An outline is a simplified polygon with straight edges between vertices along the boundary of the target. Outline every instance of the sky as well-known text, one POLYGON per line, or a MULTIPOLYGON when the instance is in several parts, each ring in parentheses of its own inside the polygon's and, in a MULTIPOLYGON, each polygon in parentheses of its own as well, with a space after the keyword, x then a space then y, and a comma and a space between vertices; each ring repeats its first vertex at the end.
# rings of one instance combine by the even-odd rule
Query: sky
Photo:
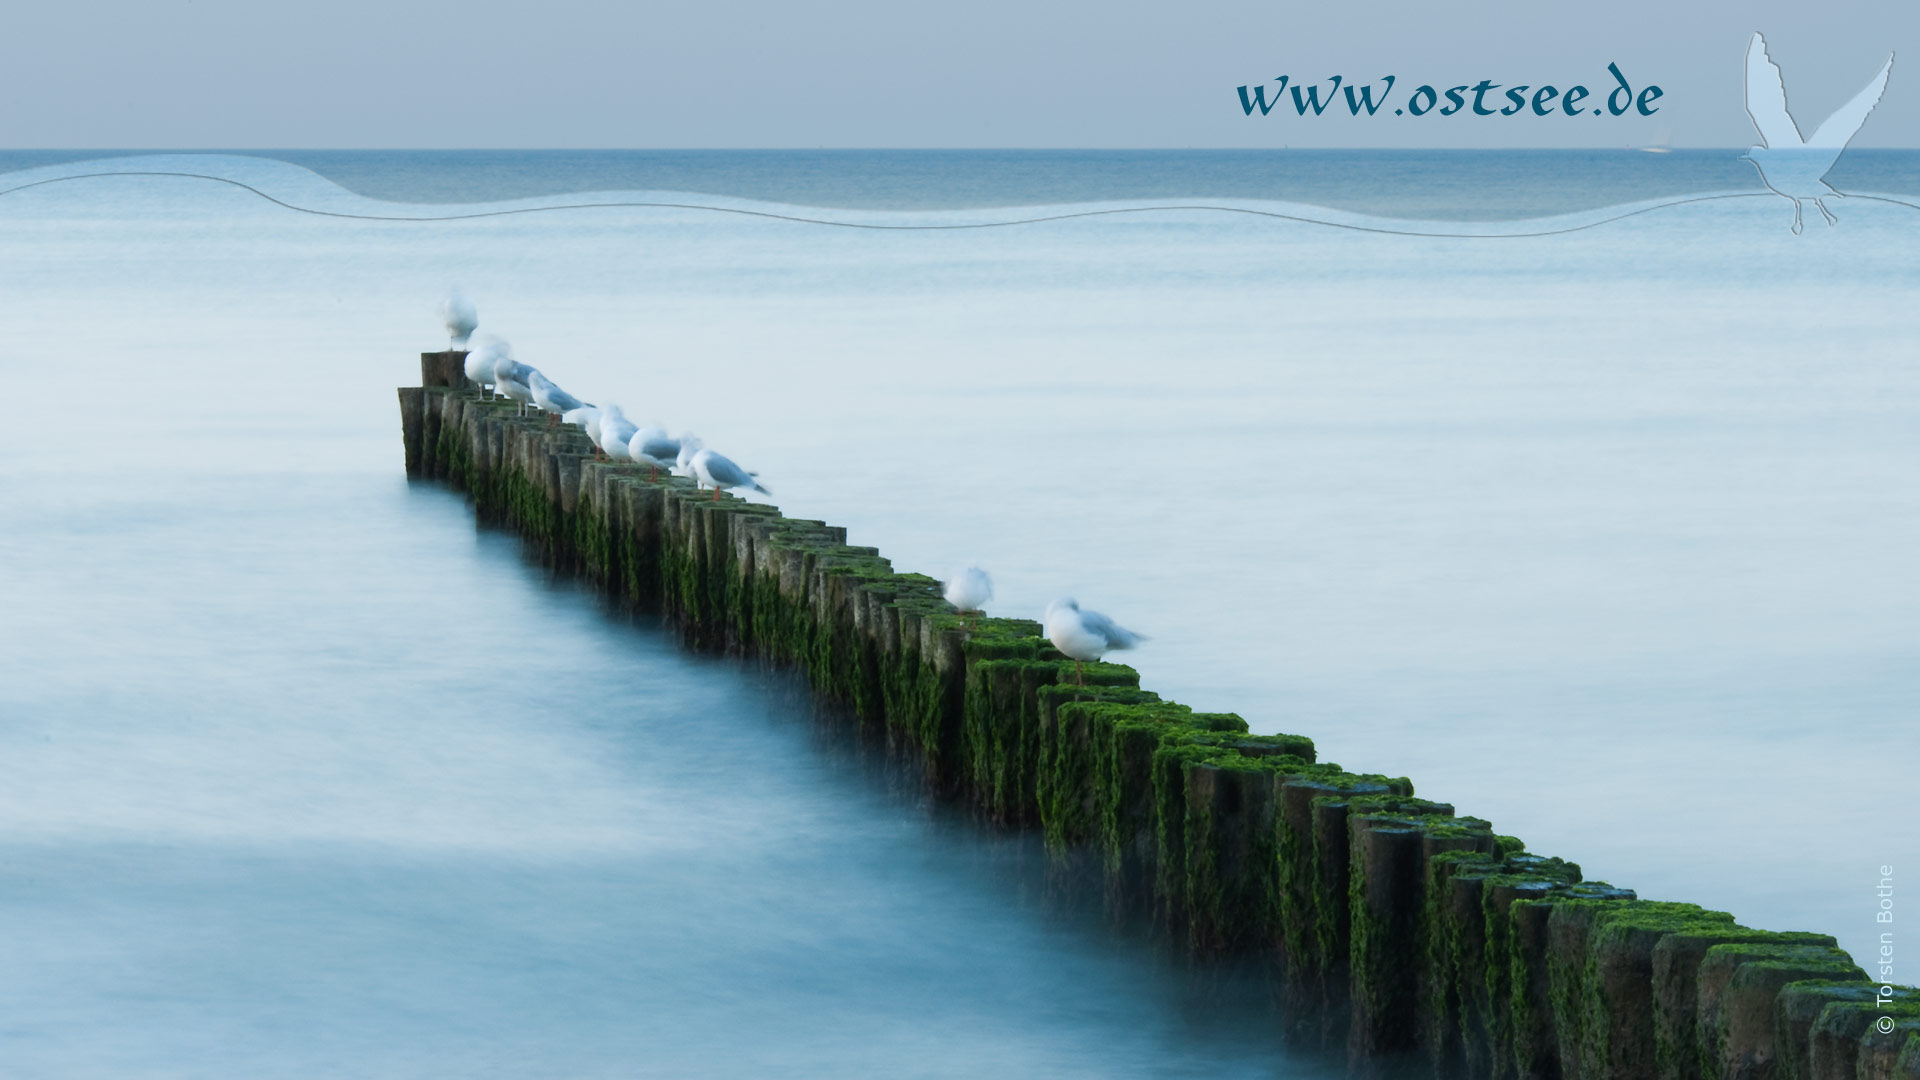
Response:
MULTIPOLYGON (((339 0, 325 5, 244 0, 45 0, 11 8, 0 44, 0 148, 188 148, 1369 147, 1744 146, 1754 141, 1742 101, 1742 61, 1750 33, 1764 31, 1804 131, 1867 84, 1890 51, 1920 49, 1920 7, 1909 0, 1824 6, 1776 0, 1489 4, 1404 0, 1358 4, 1231 1, 1204 5, 1103 0, 839 3, 552 0, 339 0), (1637 90, 1650 82, 1664 91, 1655 116, 1340 116, 1244 115, 1235 88, 1275 79, 1370 81, 1392 73, 1404 92, 1422 83, 1614 87, 1606 65, 1616 63, 1637 90)), ((1920 71, 1895 65, 1887 95, 1852 145, 1920 147, 1920 71)))

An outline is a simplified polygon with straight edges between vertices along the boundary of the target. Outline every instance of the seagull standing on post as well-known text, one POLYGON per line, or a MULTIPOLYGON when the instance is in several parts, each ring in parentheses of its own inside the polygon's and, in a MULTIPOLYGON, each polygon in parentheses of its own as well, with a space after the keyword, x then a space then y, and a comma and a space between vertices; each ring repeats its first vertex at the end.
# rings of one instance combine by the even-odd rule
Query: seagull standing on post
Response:
POLYGON ((757 474, 749 472, 730 459, 710 449, 700 449, 689 460, 689 470, 699 485, 712 488, 714 492, 714 501, 718 501, 723 490, 745 488, 765 494, 771 493, 755 480, 757 474))
POLYGON ((584 406, 564 413, 561 418, 563 423, 576 425, 582 428, 593 446, 597 457, 601 456, 599 429, 600 409, 591 405, 584 406))
POLYGON ((598 425, 599 409, 591 404, 584 404, 561 415, 561 423, 579 426, 583 428, 597 450, 599 445, 598 440, 598 425))
POLYGON ((672 470, 677 462, 681 449, 681 441, 668 436, 664 430, 656 426, 650 426, 636 431, 629 440, 628 449, 630 458, 636 462, 647 464, 650 468, 650 479, 657 479, 660 470, 672 470))
POLYGON ((1108 651, 1130 649, 1146 638, 1123 628, 1101 613, 1081 610, 1076 600, 1064 597, 1048 606, 1044 621, 1044 627, 1048 640, 1064 654, 1076 662, 1076 680, 1084 686, 1083 662, 1099 661, 1108 651))
POLYGON ((527 381, 534 405, 549 415, 549 424, 555 423, 564 414, 588 405, 565 391, 537 370, 532 370, 527 381))
POLYGON ((520 414, 524 415, 525 407, 533 403, 532 391, 526 382, 535 371, 531 366, 517 362, 509 355, 502 355, 496 361, 494 367, 494 382, 497 395, 503 395, 518 404, 520 414))
POLYGON ((488 390, 496 387, 495 368, 501 358, 511 358, 511 345, 498 335, 488 334, 482 336, 466 354, 463 366, 466 377, 477 386, 481 387, 485 397, 488 390))
POLYGON ((981 614, 984 603, 992 598, 993 592, 992 582, 988 574, 977 566, 969 566, 955 572, 944 586, 943 597, 960 615, 981 614))
POLYGON ((600 445, 602 452, 615 461, 631 461, 628 446, 638 428, 624 416, 618 405, 609 405, 602 409, 600 417, 600 445))
POLYGON ((687 478, 695 477, 691 465, 692 459, 704 445, 701 439, 690 432, 683 432, 679 437, 680 447, 671 471, 675 475, 687 478))
POLYGON ((441 303, 440 312, 449 335, 451 350, 463 350, 467 348, 470 336, 477 326, 476 306, 455 287, 441 303))
POLYGON ((1803 231, 1802 201, 1812 200, 1830 227, 1838 220, 1823 200, 1828 196, 1844 196, 1822 180, 1880 99, 1887 83, 1893 58, 1891 53, 1874 79, 1863 90, 1834 113, 1808 138, 1803 139, 1788 109, 1781 72, 1768 56, 1762 34, 1754 33, 1747 52, 1745 94, 1748 113, 1763 143, 1742 156, 1753 164, 1768 189, 1790 200, 1794 205, 1793 234, 1803 231))

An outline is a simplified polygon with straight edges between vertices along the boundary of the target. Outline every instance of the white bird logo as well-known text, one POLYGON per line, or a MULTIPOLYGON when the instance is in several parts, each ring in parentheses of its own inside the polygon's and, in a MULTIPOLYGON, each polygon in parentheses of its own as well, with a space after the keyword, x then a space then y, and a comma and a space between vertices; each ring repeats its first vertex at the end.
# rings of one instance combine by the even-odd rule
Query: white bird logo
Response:
POLYGON ((1844 196, 1822 180, 1882 97, 1894 58, 1891 53, 1877 75, 1864 89, 1821 124, 1811 138, 1803 138, 1788 109, 1781 71, 1768 56, 1762 34, 1754 33, 1746 56, 1745 107, 1762 142, 1741 158, 1753 163, 1768 189, 1792 201, 1794 208, 1792 233, 1803 232, 1802 200, 1813 200, 1829 227, 1838 220, 1824 202, 1826 196, 1844 196))

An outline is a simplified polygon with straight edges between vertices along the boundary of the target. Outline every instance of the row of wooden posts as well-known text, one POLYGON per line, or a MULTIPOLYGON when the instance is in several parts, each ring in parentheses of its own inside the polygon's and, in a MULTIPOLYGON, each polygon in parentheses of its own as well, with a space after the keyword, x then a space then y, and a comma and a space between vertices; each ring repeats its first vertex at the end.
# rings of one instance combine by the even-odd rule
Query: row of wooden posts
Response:
POLYGON ((1631 890, 1586 880, 1576 863, 1528 852, 1521 841, 1441 801, 1415 796, 1412 782, 1321 762, 1307 736, 1252 733, 1237 714, 1197 712, 1143 689, 1129 666, 1088 664, 1084 686, 1031 620, 959 617, 929 576, 898 572, 873 548, 848 544, 844 530, 629 465, 598 461, 582 433, 483 398, 461 375, 460 352, 423 354, 423 386, 399 390, 407 473, 466 491, 482 517, 515 529, 546 559, 577 570, 639 609, 660 612, 693 647, 749 653, 800 668, 816 693, 906 745, 943 796, 969 801, 999 827, 1038 828, 1054 851, 1095 865, 1115 911, 1154 920, 1201 958, 1254 957, 1269 961, 1277 986, 1275 1021, 1303 1046, 1343 1048, 1353 1073, 1405 1072, 1494 1080, 1920 1080, 1920 996, 1870 979, 1829 935, 1758 930, 1692 904, 1643 900, 1631 890))

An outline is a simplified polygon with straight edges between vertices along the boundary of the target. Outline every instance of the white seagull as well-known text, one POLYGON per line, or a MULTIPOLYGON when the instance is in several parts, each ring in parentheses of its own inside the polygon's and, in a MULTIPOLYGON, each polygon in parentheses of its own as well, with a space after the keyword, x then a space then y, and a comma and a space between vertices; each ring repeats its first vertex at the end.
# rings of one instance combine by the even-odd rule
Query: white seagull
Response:
POLYGON ((691 464, 693 458, 704 445, 701 439, 689 432, 684 432, 678 437, 681 445, 676 457, 675 463, 671 471, 676 475, 690 478, 694 476, 691 464))
POLYGON ((527 382, 534 405, 550 416, 550 422, 556 422, 561 415, 588 405, 562 389, 537 370, 531 370, 527 382))
POLYGON ((578 425, 584 430, 598 453, 600 449, 599 424, 600 409, 590 405, 584 405, 579 408, 573 409, 561 415, 562 423, 578 425))
POLYGON ((661 470, 672 470, 677 463, 682 444, 680 440, 669 437, 664 430, 655 425, 637 430, 631 437, 628 444, 629 457, 636 462, 647 464, 650 468, 650 479, 656 478, 661 470))
POLYGON ((713 488, 715 501, 719 500, 722 491, 728 489, 746 488, 765 494, 771 493, 756 481, 757 473, 749 472, 731 460, 711 449, 701 449, 692 455, 688 466, 699 485, 713 488))
POLYGON ((488 334, 482 336, 467 353, 463 365, 464 372, 467 378, 485 391, 495 384, 494 371, 496 363, 503 356, 511 358, 511 347, 506 340, 496 335, 488 334))
POLYGON ((628 421, 617 405, 610 405, 602 409, 600 419, 600 445, 603 452, 611 459, 617 461, 631 460, 628 446, 638 427, 628 421))
POLYGON ((455 287, 440 304, 440 313, 449 335, 451 350, 466 350, 470 336, 478 325, 476 307, 455 287))
POLYGON ((970 565, 955 572, 945 584, 943 596, 961 615, 981 613, 985 602, 992 598, 993 590, 990 576, 979 567, 970 565))
POLYGON ((1102 613, 1081 610, 1075 599, 1065 598, 1054 601, 1046 610, 1044 627, 1048 640, 1065 655, 1075 660, 1077 681, 1084 685, 1083 662, 1099 661, 1108 651, 1130 649, 1145 640, 1144 636, 1122 628, 1102 613))
POLYGON ((536 371, 530 366, 517 362, 509 355, 502 355, 496 360, 493 371, 496 393, 516 402, 520 407, 520 412, 524 415, 525 407, 533 402, 532 392, 527 380, 536 371))
POLYGON ((1803 232, 1802 200, 1812 200, 1830 227, 1838 220, 1823 200, 1825 196, 1843 196, 1822 180, 1884 93, 1893 60, 1892 53, 1870 84, 1821 124, 1811 138, 1803 138, 1788 109, 1781 71, 1769 58, 1762 35, 1756 31, 1747 50, 1745 95, 1747 112, 1762 141, 1741 158, 1754 164, 1766 188, 1790 200, 1794 205, 1793 234, 1803 232))

